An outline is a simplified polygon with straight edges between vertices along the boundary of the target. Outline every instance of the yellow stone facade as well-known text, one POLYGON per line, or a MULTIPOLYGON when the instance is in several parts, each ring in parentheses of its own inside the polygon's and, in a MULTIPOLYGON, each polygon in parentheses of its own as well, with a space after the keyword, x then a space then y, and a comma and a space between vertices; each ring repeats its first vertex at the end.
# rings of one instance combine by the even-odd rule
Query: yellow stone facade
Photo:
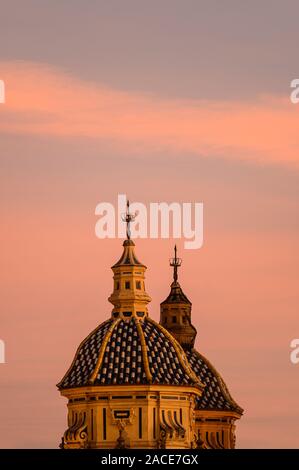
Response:
POLYGON ((108 387, 101 391, 98 387, 86 387, 69 390, 62 393, 68 400, 68 428, 63 437, 63 448, 69 448, 155 448, 185 448, 196 447, 196 437, 194 433, 195 425, 195 399, 198 393, 191 387, 177 387, 167 386, 163 387, 140 385, 136 391, 136 386, 116 386, 108 387), (166 431, 171 430, 171 435, 166 431))

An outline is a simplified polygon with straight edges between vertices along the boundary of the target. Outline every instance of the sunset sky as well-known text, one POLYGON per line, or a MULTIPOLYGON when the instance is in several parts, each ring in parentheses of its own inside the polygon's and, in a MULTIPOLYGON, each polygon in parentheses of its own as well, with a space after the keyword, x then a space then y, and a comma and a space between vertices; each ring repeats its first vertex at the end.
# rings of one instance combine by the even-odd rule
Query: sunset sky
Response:
MULTIPOLYGON (((99 240, 95 235, 95 206, 102 201, 117 203, 117 194, 127 194, 130 199, 148 205, 152 202, 204 202, 204 246, 198 250, 185 250, 183 240, 176 240, 183 264, 178 277, 193 305, 192 320, 198 331, 196 348, 209 358, 222 375, 235 399, 246 411, 237 425, 237 447, 299 447, 299 366, 290 362, 290 340, 299 337, 299 248, 299 105, 290 103, 291 80, 298 77, 299 1, 175 0, 87 2, 82 0, 24 1, 11 0, 0 6, 0 77, 6 84, 6 103, 0 105, 1 282, 0 309, 0 337, 6 344, 6 364, 0 364, 0 448, 57 448, 66 427, 66 403, 55 387, 66 371, 81 340, 110 314, 112 307, 107 300, 112 290, 112 265, 122 254, 122 240, 99 240)), ((159 321, 159 305, 168 294, 172 276, 168 263, 175 240, 136 240, 136 255, 147 267, 147 290, 153 299, 149 307, 151 316, 159 321)))

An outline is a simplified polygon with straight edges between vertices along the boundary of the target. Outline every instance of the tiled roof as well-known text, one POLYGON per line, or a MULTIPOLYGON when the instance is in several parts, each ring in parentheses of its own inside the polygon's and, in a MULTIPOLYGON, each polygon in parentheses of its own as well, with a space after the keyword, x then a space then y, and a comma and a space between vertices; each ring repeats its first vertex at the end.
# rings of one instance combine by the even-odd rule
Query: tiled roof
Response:
POLYGON ((202 410, 208 409, 209 410, 216 410, 235 411, 239 413, 243 412, 242 408, 234 401, 229 392, 226 385, 220 375, 207 359, 194 349, 190 351, 186 351, 186 355, 194 372, 205 386, 201 397, 197 398, 197 404, 196 408, 202 410))
POLYGON ((97 327, 80 345, 78 349, 73 362, 63 379, 58 385, 59 388, 63 388, 81 386, 87 384, 91 373, 94 369, 96 365, 98 357, 99 349, 107 332, 113 321, 112 320, 108 320, 97 327))
POLYGON ((200 385, 200 381, 192 372, 185 354, 173 337, 161 326, 148 317, 141 321, 133 317, 129 320, 109 320, 98 327, 82 342, 78 349, 71 367, 58 385, 60 389, 90 385, 101 385, 142 384, 151 383, 155 384, 200 385))
POLYGON ((125 240, 123 244, 124 248, 123 254, 122 255, 118 262, 113 265, 112 268, 113 268, 124 265, 125 266, 141 266, 145 267, 137 258, 135 254, 134 249, 135 243, 131 240, 125 240))
POLYGON ((121 321, 114 330, 107 344, 103 358, 102 364, 96 377, 95 384, 113 384, 146 383, 147 378, 144 367, 143 360, 141 343, 135 322, 132 318, 129 322, 121 321))
POLYGON ((197 378, 197 385, 205 384, 201 397, 197 399, 197 409, 222 410, 242 412, 243 411, 232 398, 222 378, 208 360, 194 349, 183 352, 174 338, 160 325, 147 316, 142 322, 133 317, 128 321, 111 319, 98 326, 80 345, 71 366, 57 387, 61 389, 91 385, 120 385, 124 384, 135 385, 152 383, 157 384, 192 385, 196 384, 194 373, 197 378), (146 346, 145 354, 142 348, 143 338, 146 346))

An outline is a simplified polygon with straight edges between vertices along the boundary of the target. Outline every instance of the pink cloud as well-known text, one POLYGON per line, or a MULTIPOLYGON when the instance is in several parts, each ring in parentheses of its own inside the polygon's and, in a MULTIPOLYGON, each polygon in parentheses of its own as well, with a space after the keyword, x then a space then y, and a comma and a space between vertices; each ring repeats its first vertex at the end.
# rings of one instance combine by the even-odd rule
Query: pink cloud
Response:
POLYGON ((87 82, 73 77, 65 72, 46 65, 22 62, 2 62, 0 65, 1 77, 6 83, 6 104, 0 107, 1 118, 0 131, 6 133, 50 135, 55 136, 81 136, 107 140, 111 144, 132 152, 145 150, 152 151, 173 151, 188 152, 204 156, 223 156, 234 159, 245 159, 263 163, 279 163, 299 165, 299 141, 298 137, 299 115, 299 107, 291 103, 288 97, 271 96, 258 98, 254 101, 207 101, 165 99, 153 95, 119 91, 95 82, 87 82))

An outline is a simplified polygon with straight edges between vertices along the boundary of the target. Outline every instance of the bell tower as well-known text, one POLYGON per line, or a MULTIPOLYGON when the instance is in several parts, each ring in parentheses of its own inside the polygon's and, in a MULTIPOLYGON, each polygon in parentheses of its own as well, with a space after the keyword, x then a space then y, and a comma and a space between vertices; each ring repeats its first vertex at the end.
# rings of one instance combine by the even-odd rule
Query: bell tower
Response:
POLYGON ((178 281, 178 269, 182 263, 182 259, 177 257, 177 248, 175 244, 174 251, 174 258, 170 258, 170 266, 173 267, 173 280, 170 293, 166 299, 160 304, 160 324, 170 332, 177 340, 180 343, 184 350, 189 350, 193 348, 197 332, 191 321, 191 314, 192 304, 184 293, 178 281))

